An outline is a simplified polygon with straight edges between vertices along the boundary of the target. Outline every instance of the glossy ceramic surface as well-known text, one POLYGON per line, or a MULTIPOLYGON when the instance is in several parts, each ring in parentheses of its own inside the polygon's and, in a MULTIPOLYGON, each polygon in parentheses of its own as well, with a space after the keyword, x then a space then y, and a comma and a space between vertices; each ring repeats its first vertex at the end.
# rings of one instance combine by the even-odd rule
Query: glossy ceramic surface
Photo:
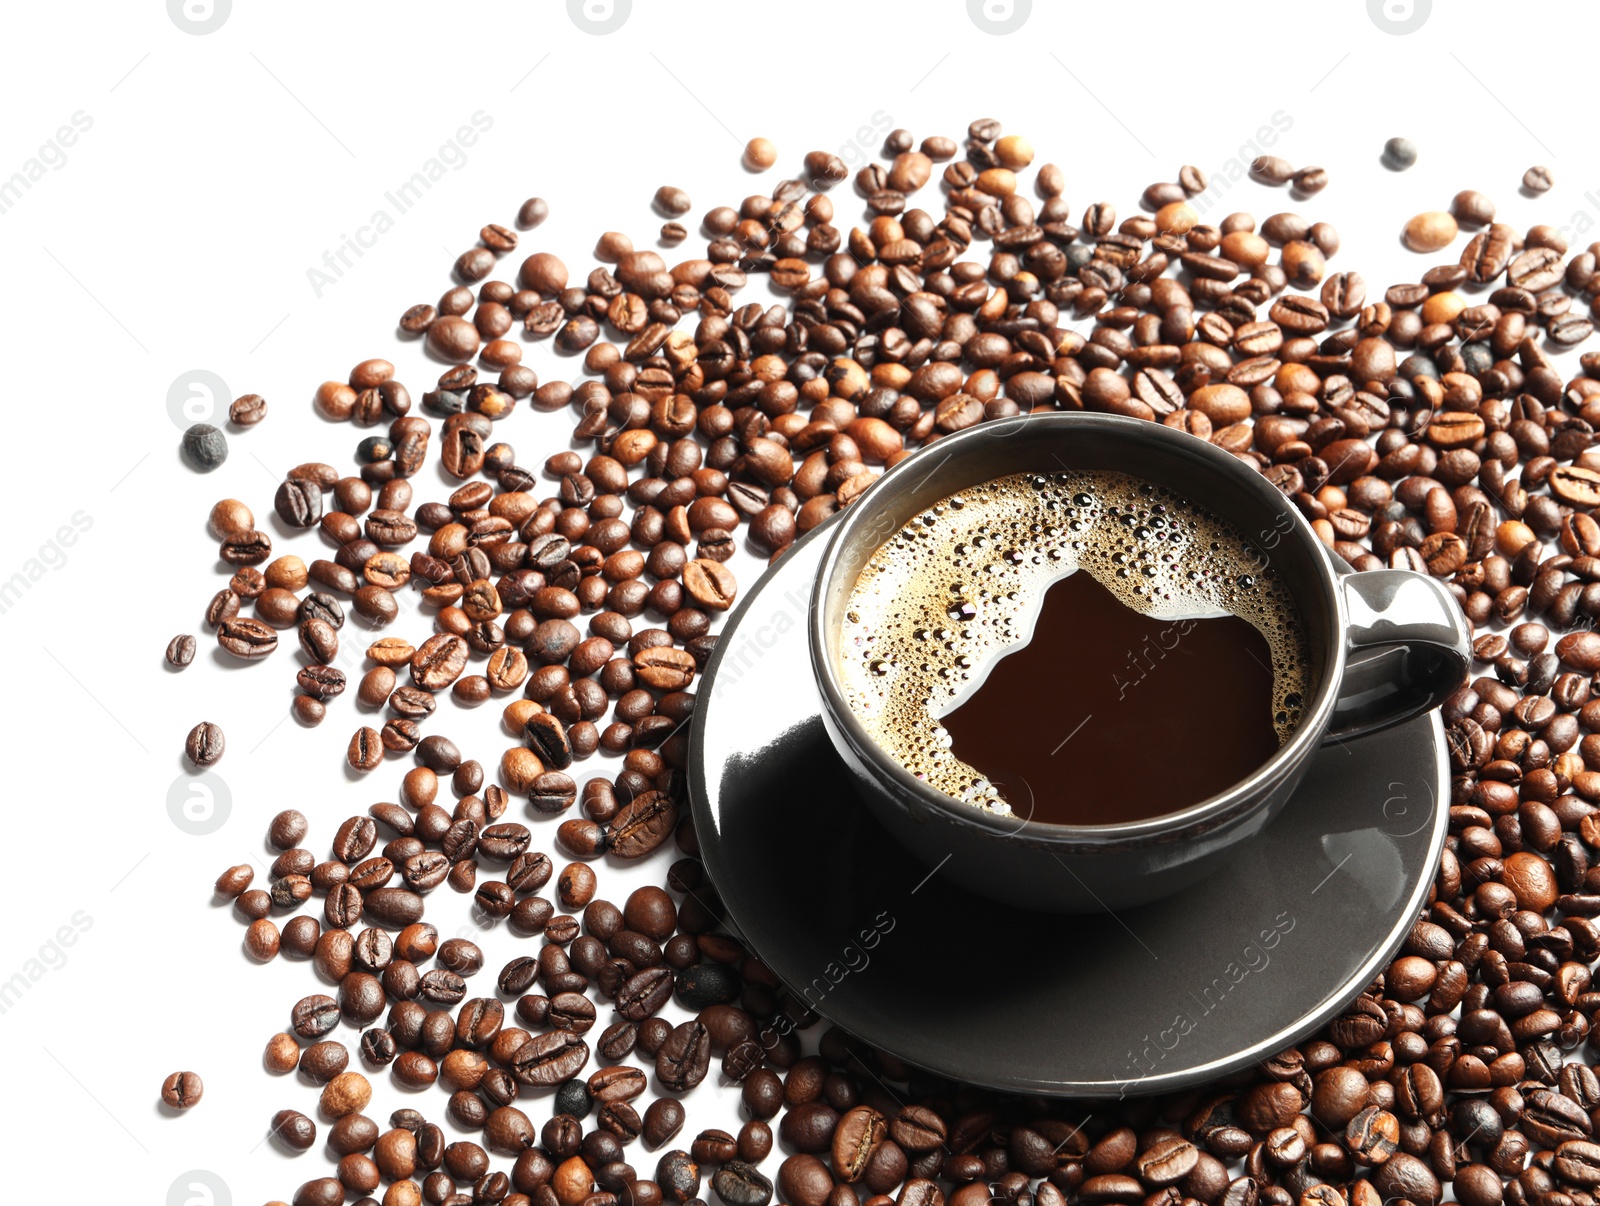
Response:
MULTIPOLYGON (((1406 721, 1438 705, 1465 680, 1470 662, 1469 634, 1459 606, 1440 580, 1393 568, 1343 576, 1309 522, 1264 476, 1212 443, 1157 424, 1120 416, 1061 412, 977 425, 931 444, 900 463, 827 526, 832 534, 812 579, 810 655, 824 725, 861 798, 887 830, 929 867, 1002 905, 1069 914, 1140 907, 1212 875, 1233 848, 1260 835, 1294 793, 1328 737, 1344 740, 1406 721), (1189 502, 1225 518, 1252 542, 1295 599, 1306 640, 1309 680, 1300 718, 1285 742, 1252 773, 1204 800, 1152 817, 1112 824, 1072 825, 1034 821, 1031 798, 1010 799, 1014 815, 972 807, 913 775, 880 748, 847 702, 838 673, 843 615, 863 567, 890 535, 954 492, 1012 473, 1044 473, 1073 468, 1110 469, 1157 482, 1189 502)), ((1052 711, 1061 738, 1093 743, 1095 728, 1076 738, 1087 719, 1040 682, 1037 695, 1019 706, 1052 711)), ((1125 774, 1160 776, 1162 752, 1153 742, 1149 757, 1123 769, 1125 774)), ((1095 720, 1095 726, 1137 723, 1130 710, 1095 720)), ((1065 778, 1053 787, 1070 792, 1074 784, 1065 778)))
POLYGON ((729 921, 785 982, 825 1017, 865 1041, 929 1071, 977 1085, 1053 1095, 1103 1097, 1164 1091, 1220 1076, 1296 1042, 1342 1010, 1398 950, 1423 904, 1447 829, 1447 760, 1436 713, 1319 751, 1303 784, 1264 833, 1232 851, 1212 875, 1164 900, 1114 913, 1061 917, 1001 905, 975 896, 908 853, 860 803, 822 724, 807 644, 807 611, 830 522, 806 537, 752 590, 726 626, 701 691, 691 750, 690 789, 704 861, 727 907, 729 921))

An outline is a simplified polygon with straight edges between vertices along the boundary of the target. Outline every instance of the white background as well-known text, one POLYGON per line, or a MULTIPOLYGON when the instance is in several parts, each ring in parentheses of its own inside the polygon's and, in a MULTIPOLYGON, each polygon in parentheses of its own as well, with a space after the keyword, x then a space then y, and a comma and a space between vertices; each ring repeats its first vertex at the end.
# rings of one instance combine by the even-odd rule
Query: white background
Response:
MULTIPOLYGON (((300 995, 324 989, 307 964, 247 962, 237 919, 210 901, 213 876, 235 861, 265 866, 264 825, 284 805, 309 813, 319 854, 340 820, 394 794, 402 763, 352 782, 340 757, 359 713, 348 694, 314 732, 287 720, 294 656, 238 670, 215 661, 199 613, 222 579, 203 520, 215 498, 238 495, 267 523, 281 471, 305 459, 347 465, 362 431, 313 417, 311 391, 367 356, 390 357, 417 397, 439 370, 393 334, 397 316, 446 289, 450 265, 486 222, 510 223, 524 196, 545 195, 553 216, 519 251, 557 250, 581 282, 598 232, 620 228, 647 247, 661 219, 648 206, 659 183, 688 188, 699 213, 773 186, 811 149, 847 150, 878 112, 916 134, 961 137, 970 118, 993 115, 1064 168, 1073 212, 1102 199, 1131 214, 1141 188, 1192 161, 1217 179, 1263 126, 1290 124, 1271 151, 1328 169, 1333 184, 1312 202, 1240 182, 1207 215, 1292 209, 1336 223, 1345 239, 1333 268, 1361 270, 1374 292, 1423 270, 1397 243, 1402 220, 1470 185, 1490 193, 1507 221, 1587 227, 1600 219, 1600 161, 1588 136, 1588 48, 1600 27, 1593 5, 1449 0, 1414 34, 1387 33, 1359 1, 1095 4, 1040 1, 1015 34, 986 33, 959 0, 817 0, 805 5, 639 0, 618 33, 585 33, 561 2, 337 4, 241 0, 214 33, 186 33, 158 0, 8 6, 0 59, 0 181, 39 155, 56 162, 0 216, 7 436, 0 576, 43 571, 0 619, 7 677, 6 738, 14 768, 0 981, 22 973, 31 987, 0 1016, 11 1058, 0 1104, 29 1172, 109 1177, 128 1201, 162 1202, 185 1169, 208 1169, 241 1204, 280 1198, 327 1167, 319 1153, 292 1160, 261 1139, 277 1108, 315 1109, 314 1089, 261 1071, 260 1050, 300 995), (268 421, 231 439, 229 464, 207 478, 180 465, 168 387, 194 369, 269 399, 268 421), (320 297, 307 274, 479 110, 493 122, 454 169, 320 297), (167 806, 187 728, 204 717, 225 727, 231 815, 212 834, 194 837, 171 822, 167 806), (156 1104, 162 1077, 180 1067, 202 1073, 208 1090, 200 1109, 170 1118, 156 1104), (740 144, 757 133, 777 142, 780 168, 755 178, 739 168, 740 144), (164 671, 160 652, 178 631, 202 633, 202 654, 182 676, 164 671), (1416 139, 1422 162, 1401 176, 1377 164, 1390 134, 1416 139), (1517 194, 1523 169, 1537 162, 1554 168, 1559 187, 1538 202, 1517 194), (68 149, 40 151, 77 112, 93 123, 68 149), (82 511, 74 544, 50 543, 82 511), (48 945, 81 915, 71 947, 48 945)), ((431 724, 492 767, 504 745, 496 704, 468 714, 448 706, 431 724)), ((530 466, 564 444, 571 422, 521 409, 498 429, 530 466)), ((706 1087, 691 1097, 686 1139, 705 1126, 737 1127, 733 1098, 706 1087)), ((602 867, 601 894, 615 900, 664 868, 664 861, 627 875, 602 867)), ((429 913, 446 933, 468 923, 464 903, 441 888, 429 913)), ((381 1076, 371 1115, 381 1121, 405 1098, 381 1076)), ((517 944, 502 930, 486 942, 491 978, 517 944)), ((576 373, 542 346, 528 356, 544 378, 576 373)), ((836 189, 841 229, 859 219, 859 199, 836 189)), ((447 493, 433 466, 418 481, 418 502, 447 493)), ((278 549, 323 556, 314 535, 278 549)), ((440 1118, 445 1097, 433 1090, 416 1103, 440 1118)))

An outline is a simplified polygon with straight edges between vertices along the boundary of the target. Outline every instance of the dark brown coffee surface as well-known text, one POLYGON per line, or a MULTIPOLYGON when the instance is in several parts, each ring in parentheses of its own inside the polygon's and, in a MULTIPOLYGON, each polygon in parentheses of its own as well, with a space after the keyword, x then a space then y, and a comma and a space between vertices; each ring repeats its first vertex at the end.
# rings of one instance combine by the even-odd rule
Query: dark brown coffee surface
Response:
POLYGON ((979 689, 943 719, 955 755, 996 783, 1018 818, 1061 824, 1096 825, 1133 821, 1179 810, 1212 796, 1249 775, 1280 748, 1273 721, 1273 678, 1268 642, 1254 626, 1237 616, 1172 620, 1146 616, 1125 605, 1087 573, 1077 571, 1049 587, 1031 639, 998 660, 979 689))
MULTIPOLYGON (((859 575, 842 623, 840 670, 847 701, 876 743, 910 773, 956 799, 1003 814, 1028 815, 1040 784, 1031 777, 1007 785, 968 757, 943 720, 965 704, 995 662, 1027 642, 1054 584, 1079 574, 1092 578, 1122 610, 1070 609, 1051 624, 1067 643, 1059 653, 1064 664, 1089 650, 1107 660, 1087 702, 1064 702, 1046 711, 1042 741, 1050 762, 1033 770, 1058 777, 1061 755, 1051 754, 1071 730, 1054 728, 1060 714, 1071 714, 1074 725, 1100 708, 1100 727, 1120 730, 1111 780, 1164 755, 1146 743, 1169 714, 1199 725, 1192 715, 1219 698, 1215 671, 1162 688, 1186 692, 1198 683, 1201 694, 1156 705, 1144 702, 1156 688, 1133 686, 1159 660, 1143 648, 1156 632, 1171 643, 1205 617, 1233 617, 1259 634, 1254 651, 1272 682, 1260 715, 1280 745, 1299 723, 1311 671, 1303 625, 1286 586, 1268 557, 1230 524, 1166 488, 1111 470, 1073 470, 1049 475, 1016 474, 958 491, 917 515, 876 552, 859 575), (1110 711, 1097 702, 1105 689, 1140 696, 1110 711)), ((1076 681, 1027 668, 1019 672, 1013 697, 983 696, 1002 716, 995 722, 1006 741, 1017 734, 1009 719, 1036 710, 1040 690, 1070 700, 1076 681)), ((1188 806, 1241 777, 1234 773, 1186 799, 1181 788, 1132 816, 1146 816, 1188 806)), ((1239 757, 1245 772, 1261 762, 1251 743, 1239 757)))

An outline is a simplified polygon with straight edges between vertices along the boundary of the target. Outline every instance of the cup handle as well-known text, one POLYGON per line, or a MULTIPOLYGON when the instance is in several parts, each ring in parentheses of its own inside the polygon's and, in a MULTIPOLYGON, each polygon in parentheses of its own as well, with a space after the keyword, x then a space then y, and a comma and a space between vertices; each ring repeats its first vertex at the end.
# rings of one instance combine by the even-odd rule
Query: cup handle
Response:
POLYGON ((1443 584, 1423 574, 1405 570, 1374 570, 1341 577, 1349 619, 1346 668, 1325 741, 1360 736, 1392 725, 1437 707, 1465 681, 1470 663, 1469 632, 1458 604, 1443 584))

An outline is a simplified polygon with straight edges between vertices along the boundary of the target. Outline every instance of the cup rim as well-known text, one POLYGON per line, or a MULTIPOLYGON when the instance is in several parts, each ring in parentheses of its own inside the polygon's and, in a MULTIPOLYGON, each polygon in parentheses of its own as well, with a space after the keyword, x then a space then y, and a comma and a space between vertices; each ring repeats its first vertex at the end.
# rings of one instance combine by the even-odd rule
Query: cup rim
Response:
POLYGON ((1268 805, 1274 787, 1292 776, 1322 741, 1336 704, 1346 658, 1347 611, 1334 562, 1305 515, 1260 473, 1246 468, 1229 452, 1188 433, 1146 420, 1100 413, 1062 412, 985 422, 926 445, 883 474, 844 514, 829 538, 811 594, 808 636, 814 676, 829 724, 882 785, 956 823, 997 836, 1040 844, 1106 847, 1167 841, 1209 831, 1268 805), (1228 788, 1185 808, 1139 820, 1098 825, 1076 825, 1019 819, 965 803, 919 779, 877 745, 847 702, 829 648, 825 600, 850 536, 873 518, 898 481, 910 481, 916 467, 934 455, 946 460, 968 443, 1011 436, 1026 425, 1025 430, 1089 428, 1136 440, 1166 442, 1218 472, 1231 475, 1268 509, 1287 513, 1293 521, 1285 537, 1299 541, 1313 562, 1324 570, 1317 576, 1325 595, 1330 630, 1319 637, 1325 646, 1324 672, 1312 704, 1287 742, 1250 774, 1228 788))

